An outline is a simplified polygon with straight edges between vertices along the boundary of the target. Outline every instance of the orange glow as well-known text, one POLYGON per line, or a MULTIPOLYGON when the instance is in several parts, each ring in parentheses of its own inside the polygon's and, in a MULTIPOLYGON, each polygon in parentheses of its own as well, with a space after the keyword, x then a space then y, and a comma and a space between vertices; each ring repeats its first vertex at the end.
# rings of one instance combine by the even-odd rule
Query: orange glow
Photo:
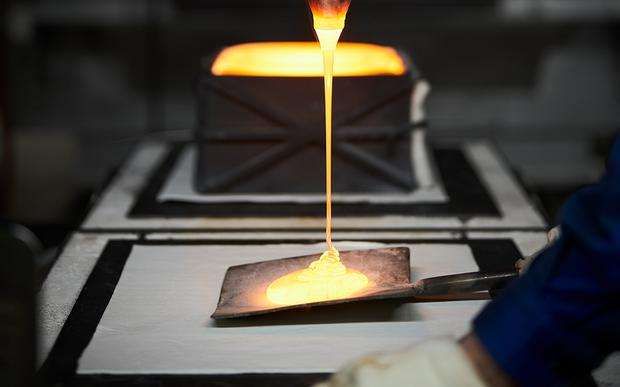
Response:
MULTIPOLYGON (((290 77, 319 77, 324 75, 322 54, 318 42, 263 42, 241 44, 228 47, 221 51, 212 65, 211 72, 218 76, 290 77)), ((390 75, 395 76, 402 75, 407 71, 403 60, 396 50, 390 47, 363 43, 351 43, 345 42, 338 44, 337 54, 334 61, 334 76, 341 77, 390 75)))
MULTIPOLYGON (((310 264, 308 268, 290 273, 275 280, 267 287, 266 296, 272 303, 280 305, 294 305, 338 299, 350 297, 368 285, 368 278, 360 272, 346 268, 340 259, 339 254, 332 242, 332 208, 331 204, 332 184, 332 164, 331 160, 332 138, 332 78, 352 69, 358 70, 369 62, 359 57, 347 66, 341 65, 351 58, 351 45, 348 52, 345 44, 338 45, 338 41, 344 26, 346 14, 350 0, 309 0, 314 20, 314 26, 320 45, 321 55, 317 57, 315 69, 320 70, 311 74, 315 76, 323 74, 324 81, 325 113, 325 158, 326 172, 325 177, 326 199, 326 238, 327 250, 315 261, 310 264), (323 67, 319 66, 322 55, 323 67), (338 46, 338 55, 334 54, 338 46)), ((399 56, 394 52, 400 63, 399 75, 404 72, 404 66, 399 56)), ((280 66, 283 58, 274 58, 280 66)), ((356 75, 369 75, 358 72, 356 75)), ((313 47, 313 52, 320 52, 313 47)), ((292 66, 299 68, 299 64, 292 66)))
POLYGON ((350 4, 350 0, 307 0, 313 15, 314 26, 315 30, 322 29, 338 29, 343 30, 347 12, 350 4))
POLYGON ((360 272, 347 268, 341 263, 336 250, 328 250, 317 260, 311 263, 308 268, 290 273, 275 280, 268 286, 266 294, 270 302, 280 305, 294 305, 338 299, 350 297, 364 288, 368 285, 368 278, 360 272))

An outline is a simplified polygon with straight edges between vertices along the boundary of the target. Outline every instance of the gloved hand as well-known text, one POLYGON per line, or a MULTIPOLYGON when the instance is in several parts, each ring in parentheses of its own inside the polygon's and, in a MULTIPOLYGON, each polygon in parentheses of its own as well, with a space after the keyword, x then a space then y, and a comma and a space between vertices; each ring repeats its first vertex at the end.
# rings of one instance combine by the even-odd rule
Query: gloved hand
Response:
POLYGON ((478 315, 473 324, 474 332, 488 352, 505 372, 522 385, 548 387, 567 384, 572 380, 586 376, 613 351, 620 349, 620 141, 617 141, 611 155, 606 176, 596 185, 583 189, 569 199, 563 211, 562 234, 558 240, 538 255, 524 274, 510 285, 478 315))
POLYGON ((515 267, 520 275, 524 274, 527 269, 534 259, 540 255, 543 251, 551 245, 557 240, 558 240, 561 234, 561 226, 557 226, 548 231, 547 236, 547 243, 544 247, 533 254, 518 260, 515 264, 515 267))
POLYGON ((464 352, 455 340, 445 338, 430 340, 419 344, 411 348, 398 352, 377 354, 365 356, 345 367, 334 375, 326 382, 315 385, 315 387, 400 387, 404 386, 419 387, 452 387, 456 386, 471 387, 484 387, 483 383, 464 352))

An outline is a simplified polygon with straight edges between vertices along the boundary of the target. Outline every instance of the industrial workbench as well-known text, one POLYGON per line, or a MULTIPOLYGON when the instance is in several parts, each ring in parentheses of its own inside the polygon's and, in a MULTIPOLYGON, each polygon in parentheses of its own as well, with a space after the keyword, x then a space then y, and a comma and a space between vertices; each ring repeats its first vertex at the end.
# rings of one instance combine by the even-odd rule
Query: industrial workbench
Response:
MULTIPOLYGON (((218 203, 183 203, 161 194, 176 189, 170 185, 187 183, 186 158, 191 156, 191 143, 145 142, 138 146, 97 200, 80 229, 71 236, 43 284, 39 301, 39 365, 41 374, 55 381, 76 378, 80 385, 114 385, 127 383, 169 385, 210 382, 226 385, 269 383, 276 385, 304 385, 316 382, 348 361, 366 352, 400 347, 437 335, 461 335, 468 330, 469 322, 491 297, 487 292, 459 300, 409 303, 378 302, 280 314, 247 320, 218 323, 210 319, 226 267, 237 264, 318 252, 322 249, 323 217, 304 204, 247 206, 218 203)), ((413 279, 460 272, 509 269, 515 260, 535 252, 545 244, 547 223, 491 143, 473 142, 454 146, 433 148, 442 183, 438 201, 424 196, 404 206, 381 203, 378 208, 360 207, 359 212, 336 211, 334 237, 340 250, 393 245, 411 247, 413 279), (456 180, 469 188, 460 190, 456 180)), ((615 356, 596 372, 595 377, 602 385, 620 385, 620 358, 615 356)))

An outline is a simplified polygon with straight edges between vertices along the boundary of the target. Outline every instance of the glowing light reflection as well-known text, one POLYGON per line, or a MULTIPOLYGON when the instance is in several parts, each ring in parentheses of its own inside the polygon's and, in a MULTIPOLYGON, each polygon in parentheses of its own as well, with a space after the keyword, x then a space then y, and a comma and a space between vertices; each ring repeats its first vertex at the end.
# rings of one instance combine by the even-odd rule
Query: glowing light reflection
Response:
POLYGON ((347 298, 365 288, 369 282, 367 277, 363 273, 345 267, 340 260, 336 250, 328 250, 316 261, 312 262, 308 268, 290 273, 275 280, 268 287, 266 293, 267 297, 272 303, 280 305, 293 305, 347 298))
MULTIPOLYGON (((260 42, 240 44, 228 47, 221 51, 212 65, 211 72, 217 76, 291 77, 316 77, 323 76, 323 58, 318 42, 260 42)), ((401 56, 392 47, 363 43, 342 42, 338 44, 338 50, 334 62, 334 77, 379 76, 397 76, 406 73, 406 66, 401 56)))
MULTIPOLYGON (((314 47, 311 52, 322 53, 323 65, 321 69, 321 56, 317 55, 313 76, 324 75, 325 98, 326 168, 326 241, 328 248, 319 259, 311 263, 308 268, 285 275, 277 279, 268 286, 266 296, 272 303, 280 305, 293 305, 348 298, 368 286, 368 278, 360 272, 346 268, 340 259, 338 252, 332 243, 331 232, 331 161, 332 119, 331 115, 332 101, 332 79, 339 71, 355 69, 359 70, 365 62, 356 59, 355 65, 344 68, 338 68, 340 58, 351 60, 352 46, 347 53, 346 44, 338 45, 338 55, 334 57, 339 37, 344 26, 349 0, 308 0, 313 14, 314 26, 320 44, 321 52, 314 47)), ((275 57, 277 66, 282 66, 284 57, 275 57)), ((397 56, 402 67, 401 71, 405 71, 401 59, 397 56)), ((287 58, 298 60, 295 55, 287 58)))

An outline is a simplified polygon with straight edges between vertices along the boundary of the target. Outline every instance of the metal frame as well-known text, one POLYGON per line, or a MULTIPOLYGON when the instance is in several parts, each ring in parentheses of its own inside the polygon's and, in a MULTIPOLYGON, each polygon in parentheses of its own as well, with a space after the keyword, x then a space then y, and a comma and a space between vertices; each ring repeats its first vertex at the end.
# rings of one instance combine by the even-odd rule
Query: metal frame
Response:
MULTIPOLYGON (((236 183, 294 155, 307 146, 316 146, 324 144, 323 132, 311 129, 284 110, 267 104, 242 91, 232 82, 227 82, 224 78, 206 77, 199 80, 199 91, 208 88, 221 96, 242 106, 280 127, 276 129, 266 129, 261 133, 239 130, 219 129, 197 134, 197 141, 210 143, 223 142, 229 143, 234 142, 273 141, 278 143, 238 166, 206 180, 205 187, 210 190, 218 190, 225 189, 236 183)), ((427 122, 423 121, 396 126, 353 126, 355 121, 400 97, 411 90, 411 85, 407 84, 383 99, 371 101, 333 123, 334 153, 361 167, 373 172, 388 182, 409 191, 413 190, 417 185, 413 176, 386 162, 351 142, 357 141, 385 141, 390 144, 408 134, 415 129, 426 126, 427 122)))

